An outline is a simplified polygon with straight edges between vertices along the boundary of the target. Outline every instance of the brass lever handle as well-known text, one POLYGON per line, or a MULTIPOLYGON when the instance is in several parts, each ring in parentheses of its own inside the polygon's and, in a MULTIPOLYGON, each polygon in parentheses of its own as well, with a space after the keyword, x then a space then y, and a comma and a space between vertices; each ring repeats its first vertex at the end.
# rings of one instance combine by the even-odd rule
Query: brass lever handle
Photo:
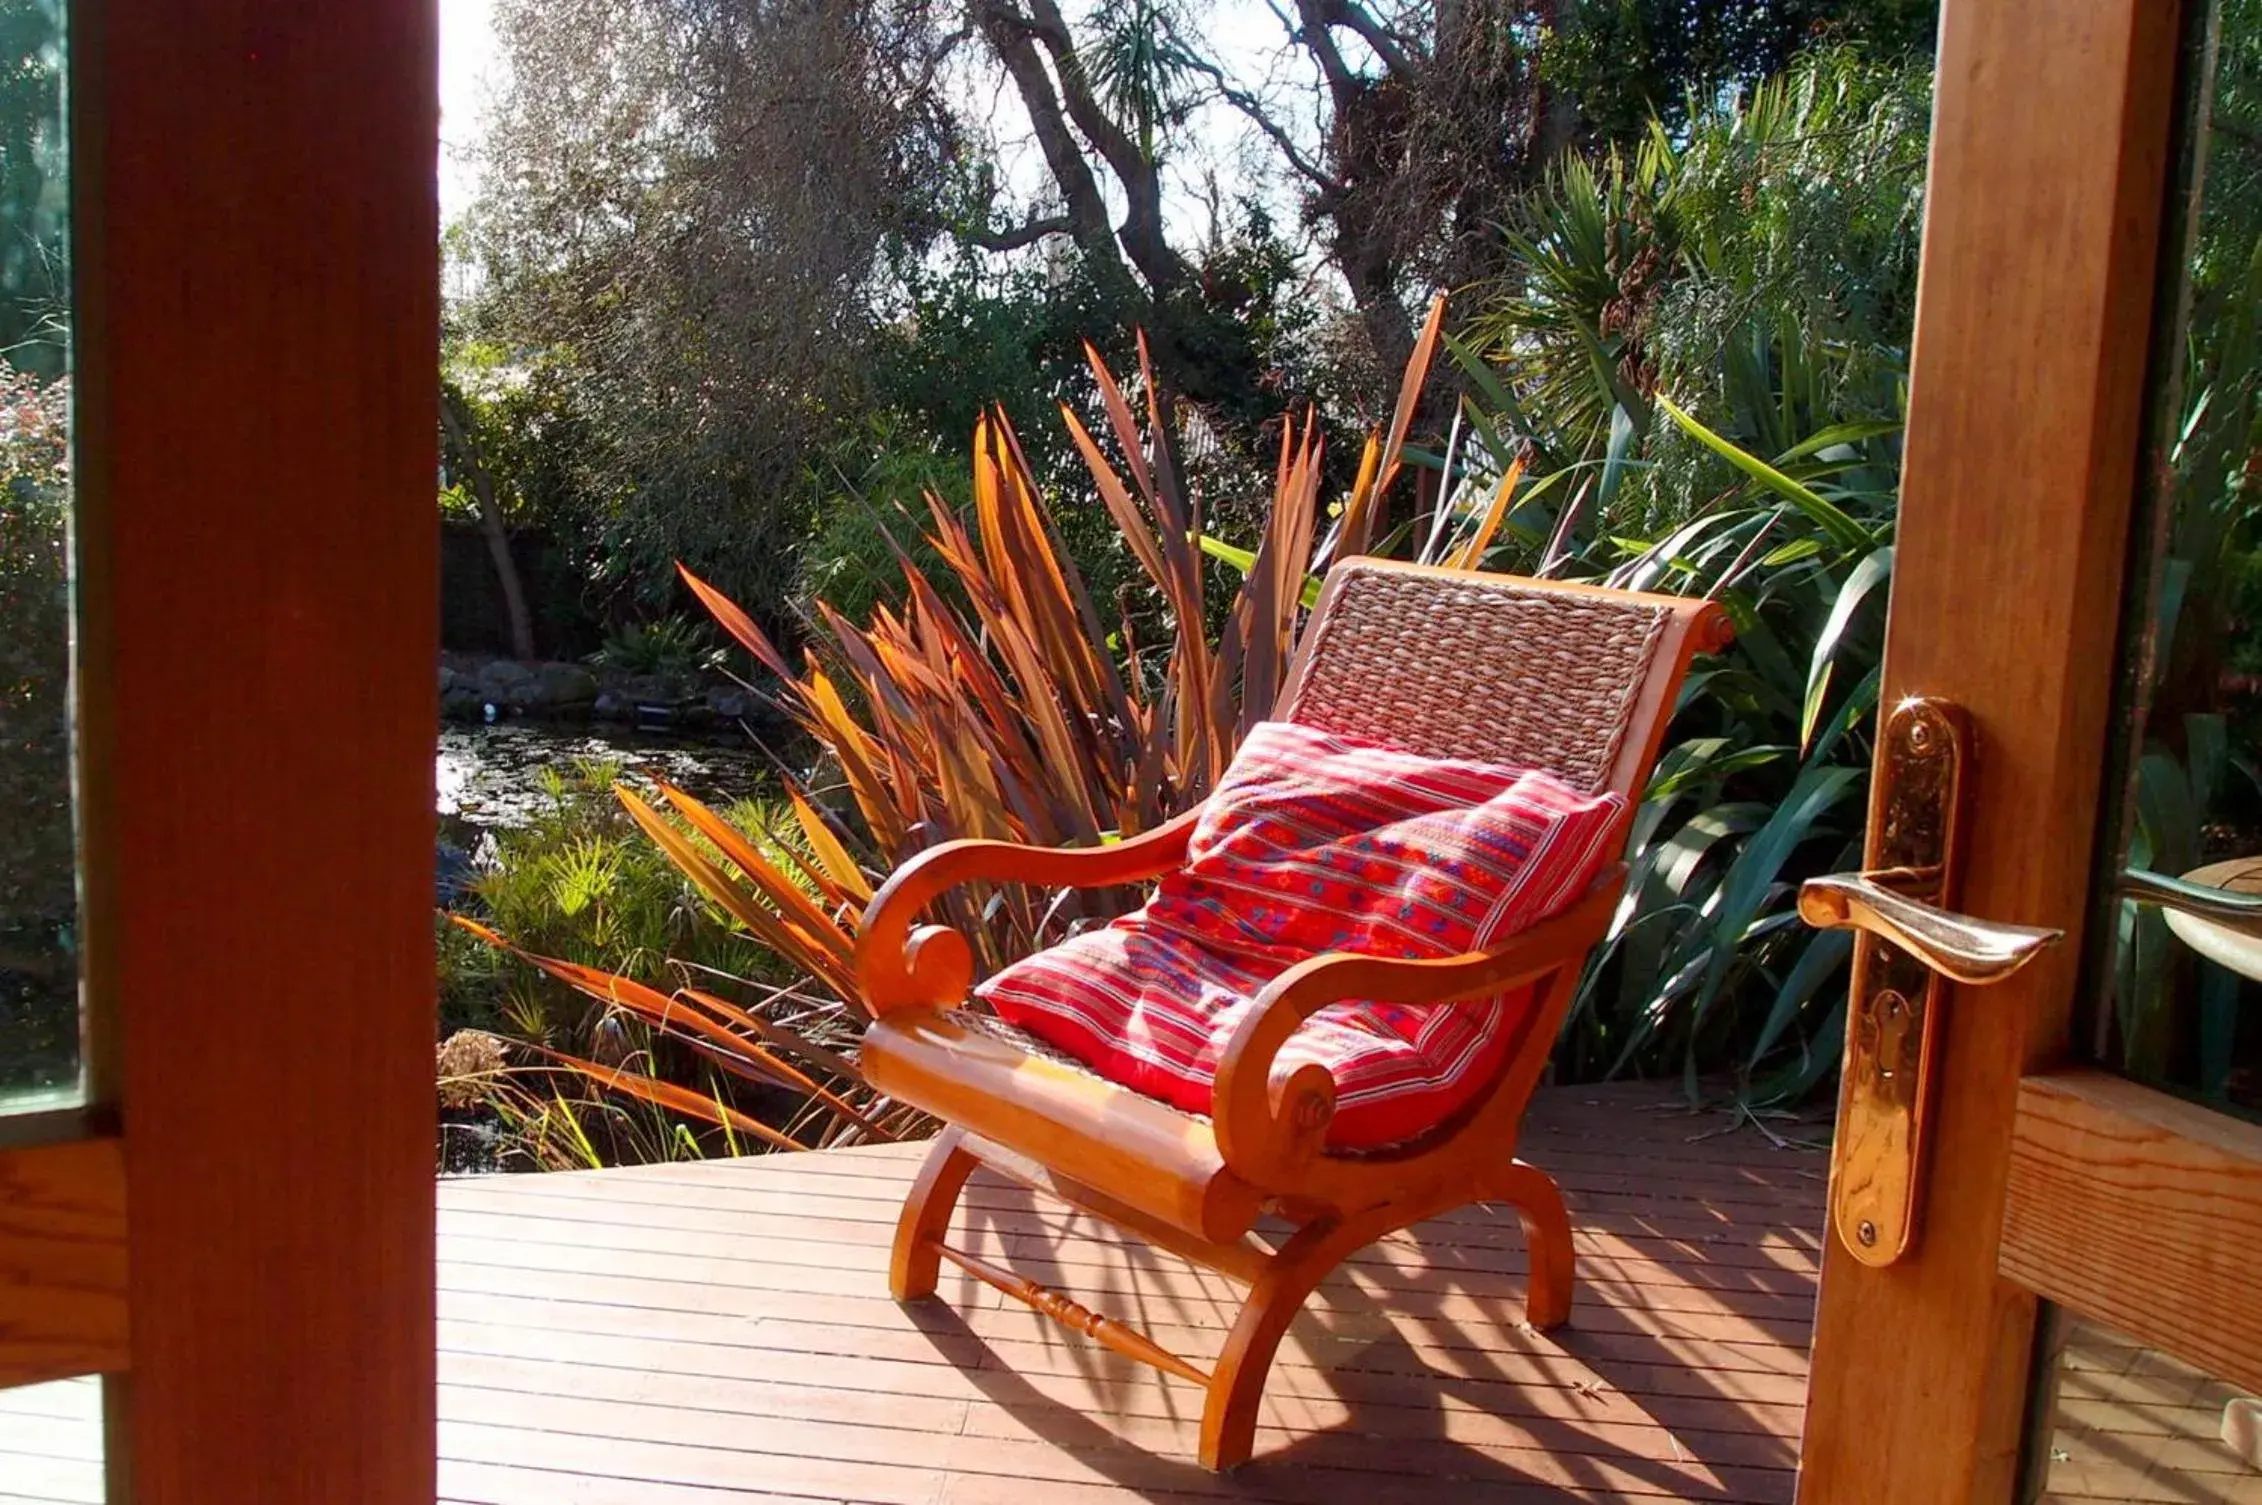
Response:
POLYGON ((1890 873, 1833 875, 1810 880, 1802 886, 1798 903, 1801 919, 1814 928, 1848 929, 1873 935, 1901 949, 1932 971, 1969 986, 1991 984, 2015 974, 2044 949, 2063 938, 2062 930, 1984 921, 1950 911, 1893 889, 1884 882, 1907 871, 1890 873))
POLYGON ((1986 922, 1955 913, 1977 739, 1962 709, 1944 700, 1913 698, 1894 707, 1881 730, 1865 846, 1871 871, 1816 879, 1801 887, 1798 912, 1810 925, 1856 932, 1846 1024, 1842 1103, 1831 1182, 1832 1222, 1845 1249, 1861 1264, 1883 1268, 1907 1256, 1918 1241, 1938 1057, 1945 1040, 1951 981, 1980 985, 2004 980, 2062 937, 2058 931, 1986 922))
POLYGON ((2188 881, 2133 867, 2122 872, 2118 887, 2122 896, 2131 900, 2195 916, 2241 935, 2262 937, 2262 894, 2244 892, 2188 881))

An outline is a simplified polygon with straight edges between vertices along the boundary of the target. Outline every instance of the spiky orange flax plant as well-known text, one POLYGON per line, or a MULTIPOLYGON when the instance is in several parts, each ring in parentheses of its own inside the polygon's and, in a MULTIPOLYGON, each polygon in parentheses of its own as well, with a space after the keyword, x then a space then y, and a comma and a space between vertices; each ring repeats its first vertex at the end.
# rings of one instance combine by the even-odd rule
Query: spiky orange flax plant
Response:
MULTIPOLYGON (((686 570, 683 576, 714 617, 777 680, 776 700, 836 765, 862 831, 852 843, 799 789, 789 795, 808 860, 773 842, 781 861, 696 799, 663 783, 658 806, 625 786, 616 792, 633 818, 737 924, 796 968, 843 1018, 865 1018, 852 973, 855 928, 875 873, 934 841, 970 835, 1046 845, 1099 843, 1144 831, 1199 802, 1222 772, 1245 730, 1273 704, 1290 658, 1307 582, 1316 564, 1369 548, 1440 335, 1442 298, 1418 340, 1387 435, 1371 435, 1329 540, 1317 541, 1323 440, 1312 413, 1284 418, 1267 523, 1214 637, 1204 613, 1202 518, 1182 479, 1141 341, 1145 428, 1096 351, 1086 350, 1121 469, 1067 404, 1062 419, 1126 545, 1162 599, 1169 641, 1144 648, 1125 622, 1112 650, 1109 631, 1044 507, 1026 459, 1002 410, 983 415, 974 434, 974 505, 966 521, 930 492, 931 545, 948 570, 948 595, 904 554, 906 599, 859 626, 823 604, 798 671, 744 610, 686 570)), ((801 1148, 895 1135, 907 1129, 904 1112, 873 1094, 844 1053, 818 1046, 751 1007, 693 988, 670 995, 614 975, 520 952, 533 965, 679 1042, 730 1079, 794 1090, 804 1105, 784 1131, 761 1124, 728 1099, 719 1078, 701 1093, 642 1071, 550 1054, 553 1062, 630 1096, 776 1148, 801 1148)), ((956 922, 999 962, 1045 943, 1074 921, 1109 913, 1125 896, 1057 898, 1006 891, 958 895, 956 922)), ((1473 563, 1501 521, 1496 502, 1451 555, 1473 563)))

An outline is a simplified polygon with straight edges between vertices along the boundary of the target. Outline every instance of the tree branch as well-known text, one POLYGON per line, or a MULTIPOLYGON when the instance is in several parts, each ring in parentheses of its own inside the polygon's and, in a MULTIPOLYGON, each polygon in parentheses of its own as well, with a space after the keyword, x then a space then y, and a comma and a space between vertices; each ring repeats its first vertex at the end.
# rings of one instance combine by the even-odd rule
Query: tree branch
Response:
POLYGON ((1294 168, 1324 193, 1338 194, 1346 190, 1347 185, 1306 156, 1286 130, 1273 120, 1259 100, 1229 82, 1220 68, 1207 59, 1191 59, 1191 66, 1211 78, 1221 97, 1273 141, 1294 168))
POLYGON ((1028 29, 1049 53, 1070 118, 1128 189, 1133 178, 1152 170, 1139 146, 1099 105, 1086 84, 1085 72, 1064 18, 1054 0, 1029 0, 1028 29))
POLYGON ((1159 168, 1093 98, 1073 38, 1055 0, 1029 0, 1027 27, 1049 52, 1068 116, 1113 172, 1125 195, 1127 213, 1117 235, 1124 251, 1158 296, 1192 281, 1192 270, 1169 244, 1165 233, 1159 168))
POLYGON ((1383 25, 1356 0, 1328 0, 1327 19, 1332 23, 1345 25, 1364 40, 1391 73, 1403 78, 1411 74, 1417 66, 1416 62, 1404 49, 1404 40, 1383 25))
POLYGON ((1354 104, 1361 82, 1348 66, 1330 33, 1331 22, 1330 7, 1324 0, 1297 0, 1299 23, 1294 36, 1317 61, 1325 78, 1339 117, 1354 104))
POLYGON ((1105 199, 1098 182, 1072 136, 1058 94, 1033 42, 1034 26, 1009 0, 973 0, 970 12, 1021 96, 1045 160, 1065 203, 1069 231, 1084 252, 1128 279, 1107 215, 1105 199))
POLYGON ((1070 216, 1064 215, 1033 217, 1020 226, 999 230, 984 227, 959 232, 959 239, 982 249, 1001 252, 1022 249, 1052 235, 1074 235, 1075 226, 1070 216))

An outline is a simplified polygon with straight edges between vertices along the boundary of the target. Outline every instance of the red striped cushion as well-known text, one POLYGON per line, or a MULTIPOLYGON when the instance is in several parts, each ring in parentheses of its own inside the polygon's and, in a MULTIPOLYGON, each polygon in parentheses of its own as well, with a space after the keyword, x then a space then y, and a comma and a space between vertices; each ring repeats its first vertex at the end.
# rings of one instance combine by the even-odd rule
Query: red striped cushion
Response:
MULTIPOLYGON (((1254 727, 1200 819, 1183 869, 1166 877, 1143 910, 1012 965, 976 989, 1002 1017, 1116 1082, 1194 1113, 1208 1113, 1218 1058, 1254 995, 1290 964, 1329 950, 1420 959, 1486 948, 1570 904, 1611 854, 1624 801, 1615 795, 1583 796, 1545 772, 1419 756, 1285 722, 1254 727)), ((1351 1001, 1323 1009, 1284 1046, 1276 1072, 1318 1061, 1335 1076, 1339 1102, 1327 1143, 1337 1149, 1373 1148, 1410 1139, 1450 1117, 1489 1087, 1533 1002, 1531 990, 1419 1008, 1351 1001)))

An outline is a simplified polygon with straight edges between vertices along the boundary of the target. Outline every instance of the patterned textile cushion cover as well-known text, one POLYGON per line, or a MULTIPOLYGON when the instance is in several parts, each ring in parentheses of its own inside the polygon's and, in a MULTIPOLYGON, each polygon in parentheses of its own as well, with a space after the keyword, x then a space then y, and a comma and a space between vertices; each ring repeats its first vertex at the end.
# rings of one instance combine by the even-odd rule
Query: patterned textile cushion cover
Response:
MULTIPOLYGON (((1191 1112, 1208 1114, 1219 1056, 1257 991, 1293 963, 1330 950, 1405 958, 1442 957, 1491 946, 1575 901, 1611 854, 1624 801, 1616 795, 1584 796, 1546 772, 1416 755, 1286 722, 1255 726, 1198 821, 1183 868, 1165 878, 1144 909, 1020 961, 975 990, 1006 1020, 1113 1081, 1191 1112)), ((1489 1087, 1534 1001, 1531 985, 1505 995, 1413 1007, 1350 1000, 1316 1013, 1280 1052, 1277 1075, 1315 1061, 1333 1073, 1339 1098, 1327 1143, 1333 1149, 1371 1149, 1406 1141, 1441 1123, 1489 1087)))

